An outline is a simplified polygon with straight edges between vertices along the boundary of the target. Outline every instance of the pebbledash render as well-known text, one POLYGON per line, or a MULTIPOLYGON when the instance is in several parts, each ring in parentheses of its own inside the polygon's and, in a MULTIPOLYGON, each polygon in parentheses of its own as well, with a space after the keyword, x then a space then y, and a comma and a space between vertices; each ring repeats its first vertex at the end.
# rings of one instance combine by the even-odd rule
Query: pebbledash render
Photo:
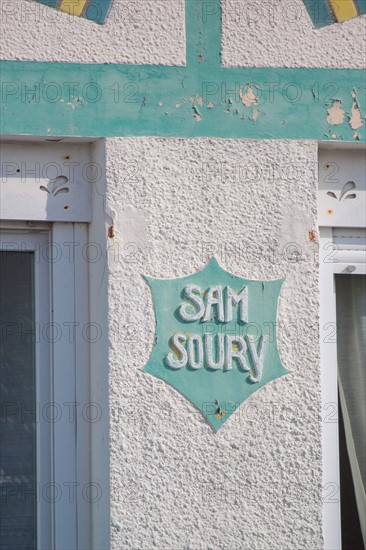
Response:
MULTIPOLYGON (((83 402, 94 403, 99 414, 87 423, 85 440, 77 440, 73 455, 76 465, 72 480, 60 471, 58 483, 91 483, 98 487, 97 497, 86 499, 83 494, 60 509, 53 501, 51 543, 53 550, 151 550, 339 549, 339 478, 327 471, 325 431, 330 404, 322 396, 320 319, 321 307, 320 216, 338 215, 336 208, 353 207, 358 199, 343 202, 328 195, 329 205, 319 200, 319 155, 332 155, 330 162, 364 151, 365 133, 363 83, 364 16, 315 29, 303 0, 273 0, 268 4, 229 1, 177 0, 114 0, 104 25, 25 0, 2 6, 1 48, 3 171, 1 203, 2 224, 13 223, 73 225, 86 227, 84 266, 74 277, 87 289, 85 317, 99 336, 87 338, 85 378, 78 380, 78 351, 75 356, 75 382, 65 377, 62 383, 83 387, 83 402), (218 318, 209 314, 227 306, 242 313, 242 326, 249 321, 239 287, 217 294, 219 279, 205 280, 182 293, 174 303, 160 295, 162 311, 157 311, 158 296, 165 291, 164 281, 152 291, 148 279, 177 280, 202 272, 212 259, 226 272, 245 281, 256 281, 266 289, 271 281, 282 281, 264 343, 277 351, 280 372, 237 404, 211 395, 209 408, 191 402, 192 385, 219 375, 223 389, 230 383, 231 370, 240 370, 239 385, 265 377, 266 355, 247 336, 240 341, 217 339, 231 356, 217 370, 193 362, 192 355, 208 348, 207 332, 214 335, 227 320, 227 309, 218 318), (32 163, 40 161, 39 175, 26 174, 43 203, 29 202, 29 210, 15 215, 22 192, 5 186, 22 171, 23 150, 32 163), (158 376, 146 371, 162 332, 156 315, 173 336, 176 321, 185 335, 172 346, 167 338, 158 376), (58 187, 48 188, 44 164, 59 163, 70 189, 56 196, 58 187), (186 391, 178 391, 170 381, 185 374, 186 391), (191 298, 189 314, 178 317, 188 294, 191 298), (196 329, 188 323, 201 306, 196 329), (70 178, 72 161, 81 180, 70 178), (215 430, 207 417, 207 411, 215 417, 215 430), (200 333, 194 344, 189 344, 192 333, 200 333), (207 292, 211 292, 212 305, 207 305, 207 292), (75 520, 68 533, 69 516, 75 520), (87 168, 79 171, 81 160, 87 168)), ((257 314, 249 285, 249 317, 257 314)), ((53 292, 63 292, 62 272, 53 292)), ((351 191, 364 201, 364 189, 351 191)), ((362 211, 356 226, 365 227, 362 211)))

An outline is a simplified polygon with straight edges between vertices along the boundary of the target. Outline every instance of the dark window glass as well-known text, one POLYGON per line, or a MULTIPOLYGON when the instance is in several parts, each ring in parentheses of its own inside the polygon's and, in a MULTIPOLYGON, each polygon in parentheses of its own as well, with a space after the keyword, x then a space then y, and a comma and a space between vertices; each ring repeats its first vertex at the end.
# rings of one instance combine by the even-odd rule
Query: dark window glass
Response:
POLYGON ((0 546, 1 550, 10 550, 35 549, 37 545, 36 517, 37 511, 36 457, 35 378, 35 330, 34 281, 34 254, 29 252, 4 252, 0 253, 0 546))

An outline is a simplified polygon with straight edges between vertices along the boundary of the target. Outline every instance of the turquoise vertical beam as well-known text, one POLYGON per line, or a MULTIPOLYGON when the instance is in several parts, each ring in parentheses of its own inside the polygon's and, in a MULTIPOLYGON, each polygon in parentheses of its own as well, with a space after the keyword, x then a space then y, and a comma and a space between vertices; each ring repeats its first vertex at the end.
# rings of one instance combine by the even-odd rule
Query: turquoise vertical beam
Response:
POLYGON ((200 68, 219 67, 221 63, 221 3, 217 0, 210 1, 206 0, 186 0, 185 6, 186 20, 186 63, 187 67, 191 68, 195 67, 200 68))

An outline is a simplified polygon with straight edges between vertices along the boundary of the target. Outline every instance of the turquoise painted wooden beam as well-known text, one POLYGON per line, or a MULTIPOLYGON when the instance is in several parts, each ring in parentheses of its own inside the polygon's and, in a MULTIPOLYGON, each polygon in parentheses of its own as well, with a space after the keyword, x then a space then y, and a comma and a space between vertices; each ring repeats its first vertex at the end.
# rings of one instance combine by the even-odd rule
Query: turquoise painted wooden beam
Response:
POLYGON ((9 61, 1 61, 1 133, 9 135, 75 136, 107 137, 112 136, 160 136, 191 137, 206 136, 232 138, 333 140, 345 141, 364 140, 365 84, 363 71, 350 69, 229 68, 221 66, 220 58, 221 42, 221 9, 219 3, 200 0, 186 0, 187 63, 185 67, 141 65, 89 64, 9 61))

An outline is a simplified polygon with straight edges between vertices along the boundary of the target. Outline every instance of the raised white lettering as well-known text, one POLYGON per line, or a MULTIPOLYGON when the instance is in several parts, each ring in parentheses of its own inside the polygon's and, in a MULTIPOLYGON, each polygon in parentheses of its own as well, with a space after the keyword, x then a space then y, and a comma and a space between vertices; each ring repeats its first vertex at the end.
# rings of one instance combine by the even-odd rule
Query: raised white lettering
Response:
POLYGON ((244 287, 240 293, 237 293, 231 289, 228 285, 225 289, 226 305, 225 322, 230 322, 233 318, 233 305, 239 305, 240 312, 239 317, 240 321, 247 323, 248 321, 248 288, 244 287))
POLYGON ((170 344, 172 348, 176 351, 176 355, 170 352, 166 357, 165 360, 168 366, 173 369, 179 369, 185 367, 188 359, 187 352, 184 345, 186 341, 186 336, 181 333, 175 333, 170 340, 170 344), (177 359, 179 353, 182 358, 177 359))
POLYGON ((246 372, 250 370, 246 362, 245 354, 247 350, 247 346, 243 337, 239 336, 234 336, 226 335, 226 359, 225 363, 224 370, 232 370, 232 362, 233 358, 237 359, 242 370, 246 372))
POLYGON ((202 319, 203 322, 211 321, 211 310, 213 306, 217 306, 217 319, 221 322, 225 321, 224 313, 223 294, 222 287, 218 286, 213 286, 208 289, 206 297, 206 306, 204 315, 202 319))
POLYGON ((188 363, 191 368, 196 370, 203 367, 203 361, 204 357, 203 348, 202 338, 198 335, 193 334, 189 337, 187 346, 188 350, 188 363))
POLYGON ((246 338, 247 339, 252 360, 255 370, 255 375, 250 375, 249 380, 254 383, 258 382, 262 379, 263 369, 263 364, 264 358, 268 337, 263 335, 260 339, 258 352, 257 352, 254 341, 254 337, 250 335, 247 335, 246 338))
POLYGON ((214 336, 210 334, 206 333, 204 337, 205 343, 205 351, 207 367, 214 370, 218 370, 224 368, 225 352, 224 345, 224 341, 225 335, 221 334, 214 336), (216 355, 217 361, 215 362, 213 358, 214 354, 213 347, 213 341, 216 337, 218 344, 216 349, 217 351, 216 355))
POLYGON ((179 316, 185 321, 191 322, 196 321, 200 319, 204 313, 204 304, 201 295, 201 290, 198 286, 194 285, 187 285, 184 289, 184 297, 193 304, 197 310, 196 312, 190 312, 189 309, 193 310, 192 309, 192 305, 185 303, 181 304, 179 311, 179 316))

